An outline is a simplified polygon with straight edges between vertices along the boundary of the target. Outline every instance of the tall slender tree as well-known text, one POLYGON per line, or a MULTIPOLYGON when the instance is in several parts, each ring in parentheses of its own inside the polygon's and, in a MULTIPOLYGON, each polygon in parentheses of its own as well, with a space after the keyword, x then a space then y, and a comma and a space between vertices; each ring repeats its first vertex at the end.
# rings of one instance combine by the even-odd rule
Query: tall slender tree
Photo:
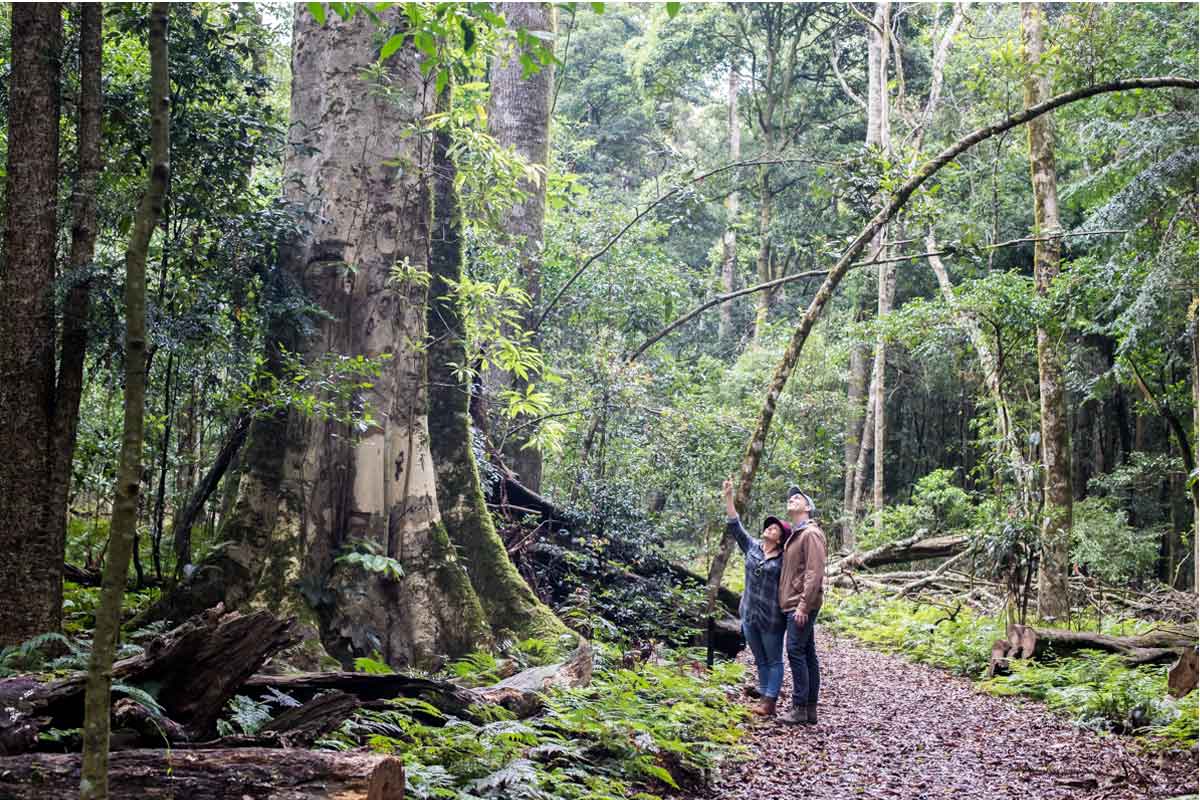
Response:
POLYGON ((0 606, 0 644, 8 644, 60 627, 62 599, 62 537, 53 533, 57 516, 53 509, 55 370, 55 327, 53 301, 59 165, 59 127, 62 8, 60 3, 14 4, 11 13, 12 62, 9 85, 7 175, 3 265, 0 269, 0 292, 7 306, 0 318, 0 453, 0 553, 0 591, 6 599, 0 606))
MULTIPOLYGON (((735 189, 724 199, 727 218, 726 228, 722 238, 722 257, 720 279, 723 293, 728 293, 734 290, 737 261, 737 220, 740 210, 739 192, 735 189)), ((735 63, 730 67, 727 90, 727 96, 729 140, 729 159, 732 164, 738 162, 741 157, 741 126, 739 114, 738 98, 740 90, 740 77, 735 63)), ((732 305, 722 304, 720 309, 718 337, 723 344, 727 342, 732 334, 732 305)))
MULTIPOLYGON (((488 118, 489 130, 499 143, 544 170, 548 166, 550 111, 554 81, 554 67, 551 63, 528 75, 521 61, 530 57, 526 49, 516 45, 498 54, 492 64, 490 74, 491 97, 488 118)), ((546 190, 545 176, 539 181, 522 180, 518 186, 525 198, 513 204, 502 216, 501 225, 504 234, 519 254, 518 265, 531 303, 525 314, 524 327, 531 331, 535 326, 541 294, 541 270, 546 190)), ((527 446, 532 428, 525 426, 505 439, 505 458, 527 487, 540 491, 542 476, 542 457, 539 449, 527 446)), ((499 4, 508 25, 514 31, 537 32, 524 35, 553 35, 556 28, 554 6, 549 3, 536 2, 528 3, 510 2, 499 4)), ((527 379, 514 375, 509 379, 509 388, 524 395, 529 383, 527 379)))
POLYGON ((98 233, 97 210, 97 189, 102 166, 101 139, 102 103, 102 5, 97 2, 75 5, 79 18, 79 53, 80 75, 76 144, 77 148, 77 170, 71 201, 72 226, 67 280, 69 287, 63 304, 61 325, 62 335, 54 410, 55 434, 50 506, 52 532, 58 539, 54 546, 58 553, 64 553, 72 463, 76 444, 80 403, 84 384, 84 365, 87 348, 91 277, 98 233))
MULTIPOLYGON (((1042 460, 1044 469, 1038 604, 1038 612, 1043 617, 1065 620, 1070 612, 1068 584, 1069 546, 1073 504, 1069 431, 1059 330, 1053 319, 1039 319, 1037 334, 1042 460)), ((1034 269, 1036 292, 1045 299, 1059 273, 1061 241, 1055 237, 1062 232, 1058 206, 1053 117, 1047 114, 1030 122, 1027 128, 1034 202, 1034 269)), ((1032 107, 1050 98, 1050 82, 1045 61, 1044 32, 1045 12, 1039 3, 1023 3, 1021 7, 1021 32, 1026 73, 1024 95, 1026 108, 1032 107)))
POLYGON ((126 275, 124 298, 126 320, 123 433, 109 541, 87 679, 80 792, 81 800, 105 800, 108 796, 109 719, 113 661, 120 629, 121 613, 130 559, 134 547, 141 481, 146 381, 146 263, 150 242, 163 211, 170 172, 170 87, 167 45, 169 5, 158 1, 151 6, 149 39, 150 59, 150 153, 147 186, 135 215, 126 254, 126 275))

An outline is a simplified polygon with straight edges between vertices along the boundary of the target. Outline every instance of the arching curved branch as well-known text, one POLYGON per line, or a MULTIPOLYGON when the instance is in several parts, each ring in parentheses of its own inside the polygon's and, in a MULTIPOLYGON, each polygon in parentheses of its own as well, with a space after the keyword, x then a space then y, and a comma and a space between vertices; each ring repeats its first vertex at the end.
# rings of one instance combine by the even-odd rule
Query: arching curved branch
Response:
MULTIPOLYGON (((876 233, 894 217, 920 186, 957 157, 977 144, 1028 122, 1059 107, 1102 94, 1139 89, 1176 88, 1199 89, 1200 81, 1182 77, 1169 76, 1117 80, 1060 94, 972 132, 949 146, 919 168, 892 196, 889 202, 867 224, 842 254, 815 295, 789 342, 767 388, 756 426, 743 456, 735 502, 739 510, 745 511, 779 397, 796 364, 809 334, 854 260, 876 233)), ((710 568, 708 587, 708 607, 710 611, 729 556, 731 539, 724 537, 710 568)))

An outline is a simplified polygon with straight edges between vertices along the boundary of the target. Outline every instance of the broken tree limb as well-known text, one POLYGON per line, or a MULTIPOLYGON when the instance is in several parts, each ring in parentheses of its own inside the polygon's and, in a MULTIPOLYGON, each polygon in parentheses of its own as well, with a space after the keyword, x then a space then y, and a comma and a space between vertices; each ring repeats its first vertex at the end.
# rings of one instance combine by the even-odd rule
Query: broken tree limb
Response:
POLYGON ((937 580, 951 567, 973 553, 969 547, 956 555, 948 559, 931 572, 924 576, 916 578, 905 584, 897 591, 900 597, 924 587, 937 580))
POLYGON ((844 571, 939 558, 948 558, 961 555, 970 545, 970 537, 964 535, 923 538, 922 533, 912 537, 883 545, 868 551, 853 553, 827 566, 827 574, 833 575, 844 571))
MULTIPOLYGON (((1043 102, 1024 109, 996 123, 979 129, 958 140, 925 163, 895 191, 886 205, 876 214, 850 243, 829 272, 794 332, 763 396, 764 400, 755 428, 743 455, 735 504, 740 513, 744 513, 749 503, 754 480, 764 449, 777 404, 797 362, 808 336, 855 259, 882 228, 892 220, 918 188, 942 169, 976 144, 1026 123, 1059 107, 1101 94, 1126 90, 1176 87, 1195 90, 1200 87, 1200 80, 1170 76, 1120 80, 1094 85, 1055 96, 1043 102)), ((724 534, 710 570, 708 608, 709 614, 716 605, 716 590, 720 585, 732 544, 732 538, 724 534)))
MULTIPOLYGON (((111 800, 275 800, 325 800, 329 798, 393 800, 403 799, 402 783, 397 784, 395 765, 383 766, 395 760, 378 754, 255 748, 193 750, 130 750, 111 753, 109 765, 111 800), (377 770, 387 770, 391 794, 369 794, 377 770)), ((10 800, 40 800, 78 796, 81 756, 77 754, 38 754, 0 758, 0 796, 10 800)))

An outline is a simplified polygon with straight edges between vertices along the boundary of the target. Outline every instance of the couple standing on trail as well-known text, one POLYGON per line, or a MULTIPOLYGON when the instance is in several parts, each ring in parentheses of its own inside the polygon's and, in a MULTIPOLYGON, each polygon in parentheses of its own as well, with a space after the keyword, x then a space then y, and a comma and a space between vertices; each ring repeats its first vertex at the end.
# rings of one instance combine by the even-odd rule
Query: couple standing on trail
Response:
POLYGON ((736 540, 745 557, 745 586, 740 606, 743 631, 756 663, 761 702, 752 709, 756 715, 768 718, 774 716, 783 678, 784 632, 793 685, 792 708, 778 719, 788 724, 816 724, 820 675, 814 639, 814 624, 823 600, 823 582, 826 558, 826 536, 814 520, 816 509, 811 498, 794 485, 787 492, 787 522, 771 515, 764 518, 761 540, 748 536, 734 505, 732 480, 726 480, 723 485, 729 532, 736 540))

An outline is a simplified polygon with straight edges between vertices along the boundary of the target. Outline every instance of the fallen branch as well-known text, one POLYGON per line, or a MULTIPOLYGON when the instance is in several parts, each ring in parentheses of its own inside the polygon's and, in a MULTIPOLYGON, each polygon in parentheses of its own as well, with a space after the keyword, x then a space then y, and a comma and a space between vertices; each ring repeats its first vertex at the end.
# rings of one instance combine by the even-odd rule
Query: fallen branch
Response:
MULTIPOLYGON (((109 764, 111 800, 231 800, 325 800, 329 798, 358 798, 362 800, 400 800, 403 796, 402 767, 392 758, 371 753, 245 748, 193 750, 131 750, 112 752, 109 764), (390 794, 383 793, 382 783, 390 784, 390 794)), ((79 754, 37 754, 0 758, 0 796, 10 800, 40 800, 78 796, 81 759, 79 754)))
POLYGON ((956 535, 924 538, 924 534, 918 534, 912 537, 895 542, 888 543, 868 551, 853 553, 827 566, 826 574, 831 575, 850 570, 876 567, 890 564, 901 563, 956 556, 968 549, 971 539, 965 535, 956 535))

